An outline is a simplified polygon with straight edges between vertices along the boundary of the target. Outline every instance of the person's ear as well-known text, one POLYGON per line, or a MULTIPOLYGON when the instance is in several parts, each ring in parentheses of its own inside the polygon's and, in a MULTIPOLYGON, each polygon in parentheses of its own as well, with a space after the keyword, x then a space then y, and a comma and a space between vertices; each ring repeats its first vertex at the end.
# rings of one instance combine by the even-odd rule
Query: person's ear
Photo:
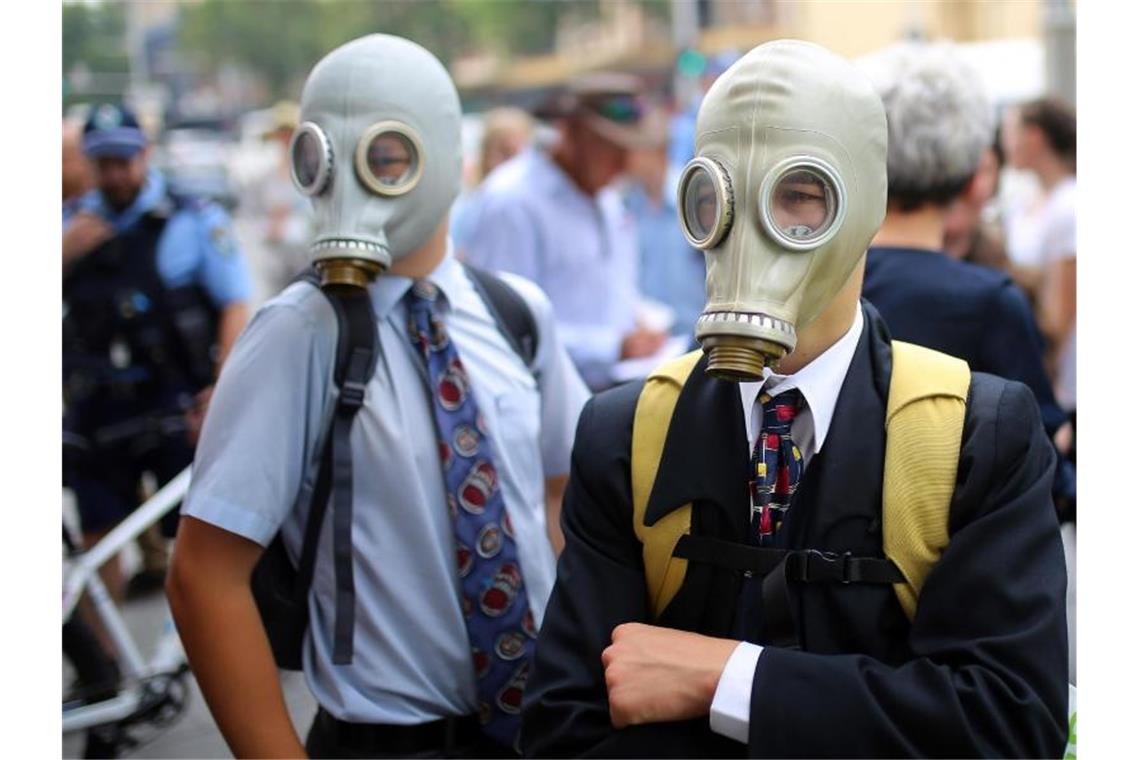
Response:
POLYGON ((986 180, 983 176, 984 173, 980 164, 979 166, 958 196, 960 200, 972 206, 984 204, 988 200, 987 196, 986 180))

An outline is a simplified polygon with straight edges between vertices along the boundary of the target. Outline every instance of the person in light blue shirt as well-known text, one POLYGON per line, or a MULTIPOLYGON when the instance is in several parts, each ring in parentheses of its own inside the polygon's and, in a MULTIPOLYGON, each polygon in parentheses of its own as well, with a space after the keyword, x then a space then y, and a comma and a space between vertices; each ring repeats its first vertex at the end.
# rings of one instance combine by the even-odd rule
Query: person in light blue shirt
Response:
POLYGON ((550 299, 568 351, 587 384, 596 391, 613 384, 613 368, 620 360, 650 356, 660 348, 668 335, 638 323, 637 227, 612 183, 624 170, 629 149, 658 142, 642 119, 643 112, 635 80, 618 75, 601 74, 579 80, 544 115, 557 122, 560 137, 550 152, 529 148, 494 171, 483 185, 478 222, 466 245, 466 259, 481 267, 515 273, 536 282, 550 299))
MULTIPOLYGON (((338 720, 354 723, 409 725, 437 720, 442 716, 474 714, 478 708, 469 641, 459 605, 460 581, 455 569, 455 539, 443 484, 425 367, 409 340, 405 295, 414 283, 408 277, 385 273, 368 287, 379 330, 379 359, 351 433, 354 496, 353 527, 356 580, 356 634, 352 668, 333 664, 334 567, 319 558, 331 551, 331 531, 327 529, 316 565, 303 667, 317 702, 338 720)), ((298 556, 308 515, 304 500, 316 475, 320 436, 334 410, 337 319, 327 298, 307 283, 296 283, 265 304, 256 314, 228 360, 212 400, 183 514, 224 530, 210 535, 266 546, 280 528, 288 550, 298 556)), ((557 522, 577 418, 589 395, 559 340, 550 303, 534 284, 507 274, 503 278, 524 299, 535 318, 538 349, 529 368, 509 344, 449 246, 426 279, 445 300, 445 326, 461 357, 491 442, 523 572, 528 600, 538 624, 553 582, 555 553, 562 543, 557 522)))
POLYGON ((252 286, 247 264, 232 230, 230 217, 224 209, 213 203, 191 199, 171 200, 165 178, 157 169, 149 168, 136 198, 124 208, 116 208, 101 191, 93 190, 82 196, 64 227, 65 236, 78 215, 87 214, 105 222, 113 233, 120 234, 133 228, 145 214, 157 211, 170 215, 157 246, 156 259, 158 273, 167 287, 174 288, 200 283, 218 309, 245 303, 251 296, 252 286))
POLYGON ((681 231, 676 210, 675 181, 667 171, 668 154, 664 146, 635 152, 631 157, 630 172, 633 181, 625 188, 624 199, 637 224, 640 257, 639 284, 642 294, 673 309, 674 319, 670 329, 673 335, 689 337, 695 347, 694 329, 696 321, 704 309, 706 298, 704 253, 690 246, 681 231))

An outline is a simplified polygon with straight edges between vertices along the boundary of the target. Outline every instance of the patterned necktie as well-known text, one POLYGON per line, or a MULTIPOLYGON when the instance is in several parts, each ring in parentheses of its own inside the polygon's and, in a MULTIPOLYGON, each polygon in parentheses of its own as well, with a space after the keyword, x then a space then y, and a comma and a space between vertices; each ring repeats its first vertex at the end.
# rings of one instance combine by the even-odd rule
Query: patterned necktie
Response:
POLYGON ((521 696, 528 676, 537 630, 527 600, 518 554, 486 431, 461 360, 436 309, 437 288, 427 281, 417 281, 405 297, 409 315, 409 332, 414 347, 426 359, 448 505, 453 522, 462 592, 462 608, 470 640, 479 702, 479 715, 485 734, 514 749, 520 725, 521 696))
POLYGON ((749 540, 753 545, 770 546, 774 544, 799 482, 803 467, 801 452, 791 439, 791 426, 804 401, 799 389, 792 389, 773 397, 763 393, 759 398, 763 411, 762 428, 752 455, 753 480, 751 484, 752 498, 752 516, 749 540))

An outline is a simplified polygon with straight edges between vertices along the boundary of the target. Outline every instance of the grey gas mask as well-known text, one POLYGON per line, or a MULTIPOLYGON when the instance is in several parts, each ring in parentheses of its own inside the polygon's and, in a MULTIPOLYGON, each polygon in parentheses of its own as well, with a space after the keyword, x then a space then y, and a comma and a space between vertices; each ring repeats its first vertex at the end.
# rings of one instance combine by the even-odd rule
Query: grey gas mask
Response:
POLYGON ((885 216, 887 183, 886 164, 887 126, 883 105, 869 81, 847 61, 815 44, 784 40, 756 47, 719 77, 704 99, 698 115, 695 158, 683 169, 678 186, 678 211, 683 232, 691 244, 705 251, 707 305, 696 326, 695 334, 709 358, 708 373, 719 378, 741 381, 761 379, 765 366, 772 366, 796 347, 796 333, 818 317, 847 282, 885 216))
POLYGON ((302 93, 300 122, 290 145, 291 176, 297 188, 312 200, 315 233, 310 252, 325 285, 363 285, 424 244, 438 228, 459 191, 461 177, 460 108, 459 96, 445 68, 431 53, 413 42, 392 35, 374 34, 349 42, 328 54, 312 69, 302 93))

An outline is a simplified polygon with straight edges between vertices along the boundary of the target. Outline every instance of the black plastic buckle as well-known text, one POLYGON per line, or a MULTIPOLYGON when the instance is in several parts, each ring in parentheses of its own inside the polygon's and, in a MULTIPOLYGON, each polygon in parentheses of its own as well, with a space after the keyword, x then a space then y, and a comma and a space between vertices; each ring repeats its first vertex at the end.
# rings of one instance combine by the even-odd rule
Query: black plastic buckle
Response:
POLYGON ((846 584, 852 583, 850 560, 852 553, 846 552, 841 555, 836 553, 811 549, 789 553, 784 576, 789 580, 803 583, 818 582, 836 582, 846 584))
POLYGON ((340 406, 352 409, 357 409, 362 406, 364 401, 366 384, 352 381, 345 381, 342 385, 340 393, 339 402, 340 406))

